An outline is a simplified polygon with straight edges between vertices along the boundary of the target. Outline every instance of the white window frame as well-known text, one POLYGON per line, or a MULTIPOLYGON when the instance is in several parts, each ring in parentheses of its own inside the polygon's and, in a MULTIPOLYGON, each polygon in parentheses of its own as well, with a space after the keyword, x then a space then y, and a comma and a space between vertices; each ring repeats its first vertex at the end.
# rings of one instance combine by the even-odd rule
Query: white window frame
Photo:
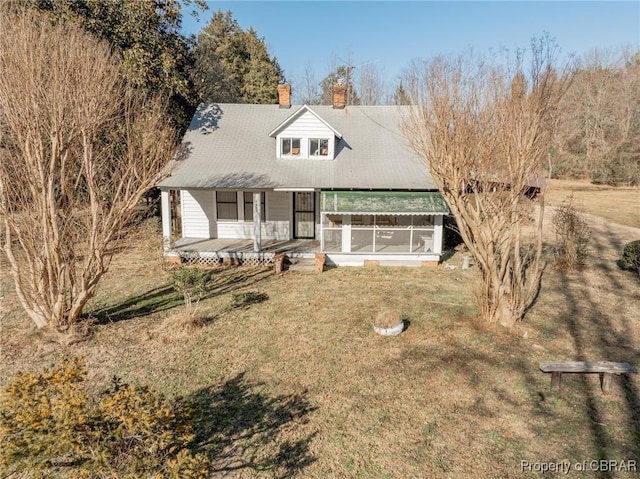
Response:
POLYGON ((298 137, 282 137, 280 140, 280 149, 281 157, 286 158, 291 158, 289 157, 298 158, 302 157, 302 138, 298 137), (289 153, 287 154, 284 153, 284 146, 285 142, 289 141, 290 143, 289 151, 291 152, 293 149, 293 143, 296 139, 299 143, 299 149, 298 154, 289 153))
POLYGON ((309 158, 329 158, 330 154, 330 138, 308 138, 308 152, 309 158), (323 155, 319 153, 315 155, 312 151, 312 142, 318 141, 318 147, 316 151, 321 151, 320 141, 326 141, 326 154, 323 155))

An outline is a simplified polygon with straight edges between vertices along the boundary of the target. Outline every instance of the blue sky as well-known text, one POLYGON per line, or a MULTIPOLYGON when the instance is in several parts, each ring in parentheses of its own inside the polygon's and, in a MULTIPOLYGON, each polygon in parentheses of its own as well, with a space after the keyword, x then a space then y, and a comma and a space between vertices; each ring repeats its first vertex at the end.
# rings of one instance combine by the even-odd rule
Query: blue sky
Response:
POLYGON ((320 80, 340 58, 354 65, 373 61, 381 71, 387 83, 393 83, 412 59, 429 57, 434 55, 461 52, 471 46, 480 51, 503 47, 527 47, 532 37, 548 32, 555 37, 563 52, 581 54, 593 48, 626 45, 638 47, 640 43, 640 1, 609 1, 591 2, 579 1, 561 2, 541 1, 537 2, 435 1, 408 2, 402 1, 309 2, 297 1, 282 2, 268 1, 209 1, 209 11, 201 13, 199 24, 184 10, 183 30, 186 34, 197 33, 216 10, 229 10, 244 29, 251 26, 266 40, 271 54, 277 57, 287 77, 293 81, 302 75, 306 65, 310 65, 320 80))

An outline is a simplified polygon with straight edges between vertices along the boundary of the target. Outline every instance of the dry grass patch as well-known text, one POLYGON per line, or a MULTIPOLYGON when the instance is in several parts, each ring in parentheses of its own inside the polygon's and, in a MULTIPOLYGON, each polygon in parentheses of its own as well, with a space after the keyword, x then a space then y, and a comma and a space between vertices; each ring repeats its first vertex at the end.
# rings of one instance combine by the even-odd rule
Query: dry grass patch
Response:
POLYGON ((606 219, 613 222, 637 228, 640 228, 640 189, 636 187, 617 187, 593 184, 586 180, 563 180, 553 179, 546 194, 546 200, 550 206, 560 206, 565 199, 572 194, 575 200, 574 204, 579 211, 606 219))
MULTIPOLYGON (((449 260, 459 268, 336 268, 321 274, 274 274, 268 269, 236 268, 214 270, 212 283, 198 311, 209 320, 201 327, 179 332, 171 328, 171 318, 181 310, 181 298, 169 286, 169 276, 151 244, 160 239, 157 231, 140 239, 116 260, 93 305, 93 315, 98 321, 92 340, 71 346, 44 345, 6 293, 11 310, 2 317, 2 379, 20 369, 35 370, 66 353, 85 355, 94 384, 102 383, 115 373, 129 382, 150 385, 171 396, 186 396, 198 406, 198 448, 209 453, 219 470, 214 477, 335 477, 396 478, 523 477, 519 461, 578 461, 602 458, 640 460, 640 383, 636 377, 614 379, 610 396, 601 395, 596 376, 568 376, 560 393, 550 392, 549 379, 538 370, 539 362, 551 359, 605 359, 640 364, 640 288, 633 275, 616 269, 617 249, 635 229, 602 223, 594 235, 594 255, 583 272, 567 273, 548 268, 539 301, 525 322, 511 331, 478 322, 473 297, 474 268, 462 272, 459 254, 449 260), (410 326, 398 337, 377 336, 371 327, 379 310, 389 308, 399 312, 410 326)), ((609 477, 636 477, 625 473, 609 477)), ((603 477, 595 473, 580 477, 603 477)))

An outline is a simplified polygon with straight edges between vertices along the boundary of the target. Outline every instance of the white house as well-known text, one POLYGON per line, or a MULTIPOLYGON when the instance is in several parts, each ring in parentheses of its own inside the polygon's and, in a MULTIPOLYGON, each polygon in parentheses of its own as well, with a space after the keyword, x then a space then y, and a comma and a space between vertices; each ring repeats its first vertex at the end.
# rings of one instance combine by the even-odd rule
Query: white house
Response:
POLYGON ((443 218, 449 211, 425 165, 409 148, 400 130, 403 106, 346 106, 346 86, 339 84, 334 86, 334 106, 290 106, 290 88, 287 84, 278 86, 280 105, 222 104, 203 104, 199 106, 185 135, 171 175, 160 184, 166 256, 217 260, 232 256, 241 261, 271 261, 277 252, 302 256, 322 252, 331 265, 363 265, 365 260, 389 264, 420 264, 438 261, 442 252, 443 218), (181 234, 176 238, 172 229, 172 214, 179 214, 181 234), (169 203, 179 198, 179 209, 169 203))

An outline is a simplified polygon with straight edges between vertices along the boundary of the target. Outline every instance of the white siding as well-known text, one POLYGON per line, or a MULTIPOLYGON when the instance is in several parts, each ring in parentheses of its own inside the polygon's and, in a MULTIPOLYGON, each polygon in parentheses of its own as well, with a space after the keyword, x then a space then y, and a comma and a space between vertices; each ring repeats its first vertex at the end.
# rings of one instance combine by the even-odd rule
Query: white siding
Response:
MULTIPOLYGON (((253 239, 253 222, 218 222, 218 238, 243 239, 253 239)), ((268 221, 261 224, 261 234, 262 240, 290 240, 289 225, 289 221, 268 221)))
POLYGON ((181 190, 182 224, 183 237, 198 238, 216 238, 215 208, 214 195, 211 190, 181 190))
POLYGON ((315 116, 311 113, 306 111, 292 123, 282 130, 277 136, 277 156, 281 157, 281 138, 301 138, 301 155, 292 158, 304 159, 309 158, 309 140, 314 138, 329 139, 329 153, 327 157, 313 157, 313 159, 324 160, 330 160, 334 158, 335 136, 334 132, 315 116))
MULTIPOLYGON (((290 221, 290 193, 286 192, 274 192, 268 191, 266 194, 266 206, 267 210, 266 215, 267 221, 261 223, 261 236, 263 240, 288 240, 291 238, 290 221)), ((253 238, 253 221, 219 221, 217 225, 218 238, 228 238, 249 239, 253 238)), ((240 208, 242 211, 242 203, 239 202, 240 208)))
POLYGON ((334 132, 308 110, 299 117, 279 133, 279 136, 288 137, 299 137, 304 136, 313 137, 317 136, 324 137, 334 137, 334 132))

